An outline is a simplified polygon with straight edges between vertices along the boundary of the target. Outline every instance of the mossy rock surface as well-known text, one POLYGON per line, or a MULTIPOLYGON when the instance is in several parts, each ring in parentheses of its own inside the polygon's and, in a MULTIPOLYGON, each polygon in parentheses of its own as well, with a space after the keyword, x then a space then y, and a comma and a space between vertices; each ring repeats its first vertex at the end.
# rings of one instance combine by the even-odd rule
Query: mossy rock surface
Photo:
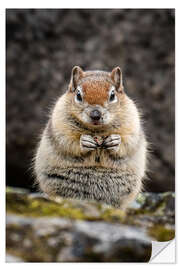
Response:
POLYGON ((59 199, 58 201, 52 200, 38 193, 31 194, 26 190, 11 188, 7 188, 6 196, 7 200, 6 206, 7 212, 7 249, 9 256, 13 256, 25 261, 119 261, 123 262, 134 261, 149 261, 151 254, 151 240, 164 241, 168 241, 174 238, 174 194, 170 192, 158 194, 150 193, 144 193, 140 194, 135 202, 125 211, 100 203, 83 201, 71 199, 59 199))

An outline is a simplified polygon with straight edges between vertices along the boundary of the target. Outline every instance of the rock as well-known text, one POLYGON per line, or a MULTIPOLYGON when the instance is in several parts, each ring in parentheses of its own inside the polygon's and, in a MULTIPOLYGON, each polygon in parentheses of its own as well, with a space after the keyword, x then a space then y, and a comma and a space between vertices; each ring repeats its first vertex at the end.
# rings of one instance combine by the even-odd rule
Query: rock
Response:
POLYGON ((10 263, 9 262, 15 263, 13 262, 24 262, 24 261, 16 256, 14 256, 7 254, 6 257, 6 262, 10 263))
POLYGON ((104 204, 88 201, 62 199, 58 202, 49 199, 40 194, 29 194, 24 190, 8 188, 6 196, 7 198, 7 224, 6 243, 8 255, 12 255, 23 261, 30 262, 144 262, 149 261, 151 254, 151 240, 166 241, 173 239, 174 235, 174 194, 170 192, 161 194, 145 193, 140 194, 135 203, 134 202, 126 212, 121 210, 104 204))
POLYGON ((171 191, 166 193, 144 193, 139 195, 136 201, 136 206, 128 209, 129 218, 129 222, 132 224, 146 227, 148 235, 152 237, 152 240, 163 241, 168 241, 174 238, 175 232, 175 224, 174 226, 175 220, 175 195, 171 191), (133 215, 137 218, 132 219, 133 215))
POLYGON ((174 109, 174 46, 175 16, 172 9, 151 9, 147 10, 135 9, 109 9, 105 10, 69 9, 58 9, 54 10, 44 9, 7 9, 6 13, 7 17, 6 34, 7 44, 6 67, 7 81, 7 163, 7 183, 16 186, 32 188, 32 178, 29 169, 38 138, 49 114, 49 110, 57 97, 67 89, 69 81, 71 70, 74 65, 79 65, 86 69, 101 69, 110 70, 119 64, 122 68, 126 82, 125 89, 130 97, 134 97, 143 112, 147 136, 152 146, 152 159, 149 163, 150 167, 149 179, 146 183, 146 190, 160 192, 174 190, 174 128, 175 124, 174 109))
POLYGON ((25 261, 34 262, 42 261, 47 262, 130 262, 145 262, 149 260, 151 255, 151 243, 144 233, 139 230, 120 225, 109 224, 99 221, 92 222, 88 221, 73 221, 68 219, 58 218, 36 218, 22 217, 14 215, 8 215, 7 220, 7 246, 8 252, 13 252, 22 257, 25 261))

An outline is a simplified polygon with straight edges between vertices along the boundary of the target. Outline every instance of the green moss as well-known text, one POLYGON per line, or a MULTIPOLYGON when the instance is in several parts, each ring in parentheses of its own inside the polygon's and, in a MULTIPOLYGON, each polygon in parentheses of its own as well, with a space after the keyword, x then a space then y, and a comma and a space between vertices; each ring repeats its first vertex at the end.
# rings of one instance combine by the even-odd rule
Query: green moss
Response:
POLYGON ((153 207, 147 207, 143 208, 143 207, 138 209, 134 209, 132 208, 127 210, 128 214, 136 216, 141 215, 158 216, 163 216, 164 214, 164 210, 166 206, 166 202, 165 201, 161 201, 159 202, 153 207))
POLYGON ((125 212, 119 209, 109 208, 111 209, 107 209, 102 212, 101 217, 103 220, 111 222, 121 222, 125 221, 126 217, 126 216, 125 212))
POLYGON ((162 225, 156 225, 152 227, 148 230, 148 232, 149 236, 153 237, 155 240, 160 241, 167 241, 172 240, 175 236, 175 231, 172 229, 166 227, 162 225))
POLYGON ((54 216, 63 217, 74 219, 83 219, 87 220, 92 221, 102 220, 112 222, 124 222, 126 215, 124 211, 111 207, 104 207, 100 204, 97 203, 92 205, 95 211, 94 214, 92 208, 92 212, 88 213, 87 209, 83 207, 74 201, 69 200, 65 199, 59 203, 45 199, 40 197, 36 198, 31 198, 25 194, 7 193, 6 197, 7 201, 6 205, 8 213, 11 213, 25 216, 40 217, 46 216, 50 217, 54 216))
POLYGON ((30 192, 26 189, 22 188, 16 188, 8 186, 7 188, 6 186, 6 193, 11 193, 26 194, 30 192))
POLYGON ((143 205, 145 202, 146 198, 144 194, 140 193, 140 195, 139 193, 136 199, 136 202, 141 205, 143 205))
POLYGON ((82 219, 87 218, 81 209, 73 207, 70 202, 64 206, 63 204, 59 204, 55 202, 47 200, 42 198, 32 199, 23 194, 17 196, 15 193, 7 193, 6 197, 7 199, 6 208, 7 206, 7 212, 21 215, 26 216, 38 217, 49 216, 57 216, 70 218, 77 219, 82 219))
MULTIPOLYGON (((58 202, 52 201, 41 196, 37 195, 30 195, 25 192, 14 192, 10 189, 8 189, 6 195, 7 202, 6 205, 8 213, 12 213, 18 215, 34 217, 60 217, 74 219, 79 220, 98 221, 102 221, 135 226, 140 227, 149 227, 150 225, 149 221, 155 224, 157 224, 157 218, 166 224, 173 224, 173 215, 166 215, 166 202, 163 200, 159 200, 155 206, 156 207, 151 208, 149 204, 140 208, 136 209, 131 208, 125 212, 119 209, 111 207, 101 203, 93 202, 85 202, 74 200, 63 199, 58 202)), ((149 235, 155 239, 159 241, 168 241, 174 237, 174 230, 168 228, 166 225, 153 225, 148 231, 149 235)), ((145 196, 141 195, 138 197, 143 205, 144 205, 143 201, 145 196)), ((170 195, 166 194, 166 198, 170 195)))

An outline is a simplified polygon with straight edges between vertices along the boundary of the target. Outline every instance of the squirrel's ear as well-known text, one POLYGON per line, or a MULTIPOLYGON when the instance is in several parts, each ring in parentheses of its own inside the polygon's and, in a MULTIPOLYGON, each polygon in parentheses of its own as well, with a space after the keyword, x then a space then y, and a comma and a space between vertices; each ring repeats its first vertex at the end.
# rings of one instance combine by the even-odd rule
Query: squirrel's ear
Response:
POLYGON ((76 88, 78 84, 78 82, 83 76, 83 70, 78 66, 74 66, 72 70, 71 76, 70 89, 71 91, 75 91, 76 88))
POLYGON ((113 69, 111 73, 111 78, 115 84, 117 92, 118 91, 123 91, 123 87, 124 89, 123 84, 122 73, 120 67, 117 67, 113 69))

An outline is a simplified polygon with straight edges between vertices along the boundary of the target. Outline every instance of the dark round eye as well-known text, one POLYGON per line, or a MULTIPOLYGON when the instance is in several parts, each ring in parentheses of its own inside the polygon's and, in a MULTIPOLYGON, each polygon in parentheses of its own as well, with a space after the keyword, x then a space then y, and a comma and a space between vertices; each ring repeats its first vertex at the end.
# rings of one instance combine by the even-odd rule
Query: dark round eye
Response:
POLYGON ((76 96, 76 97, 78 101, 82 102, 82 97, 80 91, 78 89, 76 96))
POLYGON ((110 102, 114 101, 115 97, 115 94, 114 89, 111 93, 109 100, 110 102))

